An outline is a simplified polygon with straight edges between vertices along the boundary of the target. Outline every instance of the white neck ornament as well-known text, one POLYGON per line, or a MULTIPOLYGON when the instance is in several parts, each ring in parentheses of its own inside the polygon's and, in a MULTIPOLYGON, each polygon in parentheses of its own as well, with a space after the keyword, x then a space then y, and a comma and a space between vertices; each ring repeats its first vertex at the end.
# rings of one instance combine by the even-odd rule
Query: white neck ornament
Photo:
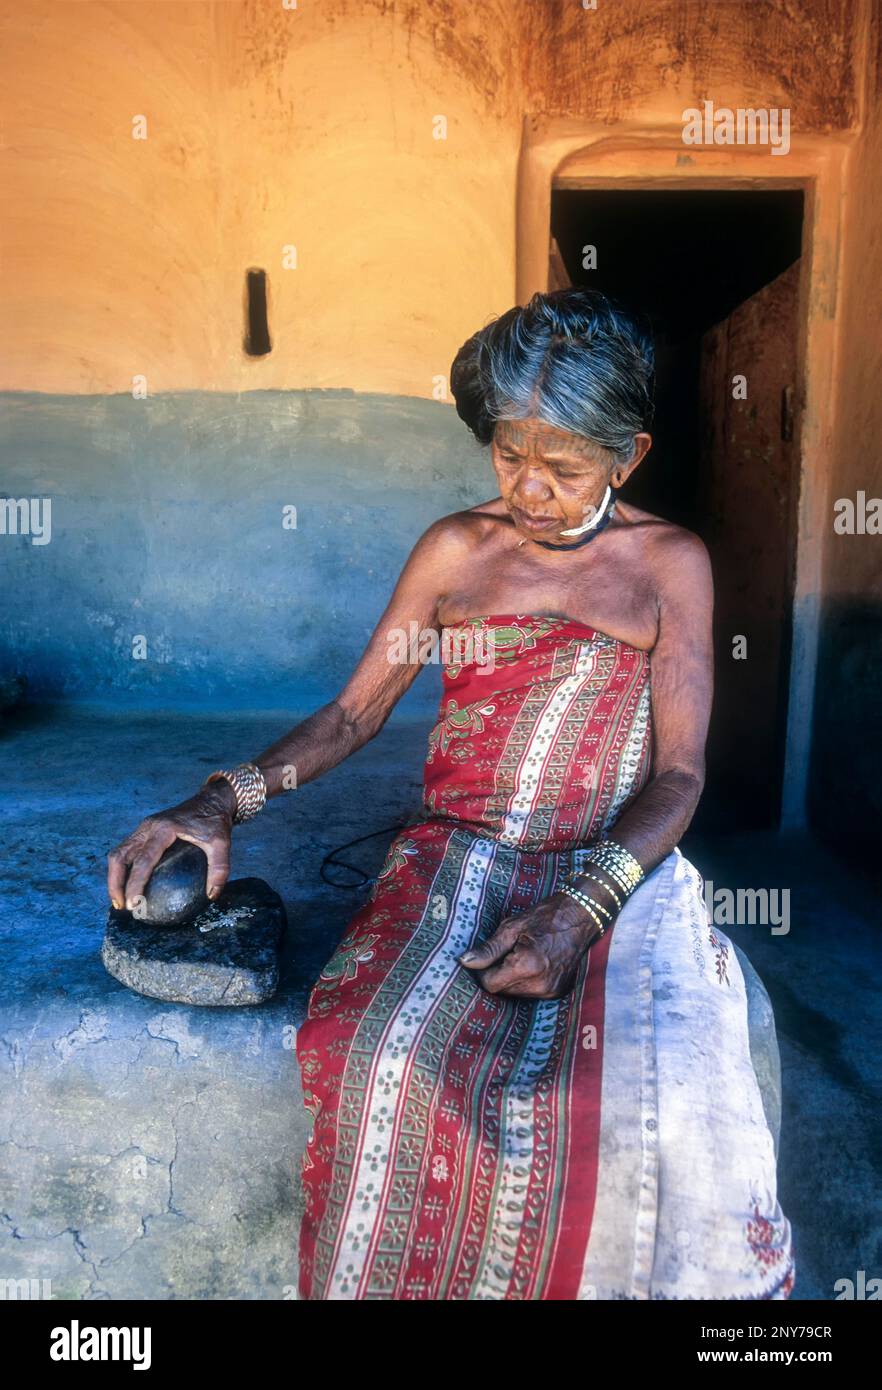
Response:
POLYGON ((612 491, 611 487, 608 483, 602 502, 591 519, 580 527, 563 530, 559 534, 565 537, 572 537, 581 535, 595 528, 606 511, 612 491))

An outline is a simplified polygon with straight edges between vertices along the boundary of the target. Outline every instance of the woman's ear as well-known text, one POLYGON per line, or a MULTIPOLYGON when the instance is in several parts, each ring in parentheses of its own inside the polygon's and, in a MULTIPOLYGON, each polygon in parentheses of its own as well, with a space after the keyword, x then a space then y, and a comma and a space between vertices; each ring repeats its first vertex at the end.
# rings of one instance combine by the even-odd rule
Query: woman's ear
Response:
POLYGON ((612 470, 609 481, 614 488, 620 488, 649 451, 652 443, 652 438, 650 434, 642 432, 633 436, 633 449, 631 457, 625 464, 618 460, 612 470))

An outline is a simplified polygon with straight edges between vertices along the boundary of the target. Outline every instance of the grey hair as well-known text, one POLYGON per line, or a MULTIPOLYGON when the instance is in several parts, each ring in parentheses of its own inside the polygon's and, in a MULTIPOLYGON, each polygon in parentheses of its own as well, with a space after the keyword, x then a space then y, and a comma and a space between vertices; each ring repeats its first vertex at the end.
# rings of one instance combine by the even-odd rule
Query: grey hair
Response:
POLYGON ((491 444, 497 421, 536 417, 595 443, 624 464, 634 456, 634 435, 650 427, 653 415, 654 350, 651 336, 630 314, 597 291, 574 287, 545 294, 535 294, 526 306, 516 306, 483 327, 461 347, 451 367, 450 380, 457 411, 481 444, 491 444))

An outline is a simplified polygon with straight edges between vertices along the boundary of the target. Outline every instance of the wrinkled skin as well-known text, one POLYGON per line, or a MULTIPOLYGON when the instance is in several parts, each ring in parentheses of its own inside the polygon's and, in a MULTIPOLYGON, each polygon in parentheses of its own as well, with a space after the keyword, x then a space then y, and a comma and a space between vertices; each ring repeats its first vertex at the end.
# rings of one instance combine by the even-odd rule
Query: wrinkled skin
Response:
POLYGON ((234 793, 228 783, 219 780, 177 806, 144 818, 135 831, 108 855, 108 891, 114 907, 133 909, 144 891, 153 869, 163 853, 179 838, 197 845, 205 852, 208 862, 206 889, 209 900, 217 897, 228 876, 231 835, 235 805, 234 793))
POLYGON ((651 445, 651 435, 635 434, 633 455, 627 464, 622 464, 598 446, 539 420, 499 421, 495 429, 491 452, 501 496, 519 533, 554 543, 565 543, 560 533, 564 528, 579 527, 594 516, 609 483, 617 490, 637 467, 651 445), (525 517, 548 518, 548 522, 535 530, 527 528, 525 517))
POLYGON ((505 919, 488 940, 459 957, 461 964, 474 972, 483 988, 491 993, 519 998, 554 999, 563 997, 574 988, 581 959, 591 943, 602 936, 600 930, 581 906, 567 895, 558 893, 525 912, 505 919))

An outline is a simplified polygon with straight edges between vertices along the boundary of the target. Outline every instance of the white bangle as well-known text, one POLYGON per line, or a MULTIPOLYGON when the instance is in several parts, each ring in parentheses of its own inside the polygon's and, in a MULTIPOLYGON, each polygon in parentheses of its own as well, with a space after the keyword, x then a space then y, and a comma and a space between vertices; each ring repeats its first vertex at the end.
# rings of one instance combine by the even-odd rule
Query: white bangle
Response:
POLYGON ((253 818, 265 805, 267 792, 265 780, 261 771, 255 764, 243 763, 229 770, 216 770, 206 780, 205 785, 222 777, 232 786, 236 799, 236 811, 233 823, 238 824, 253 818))

